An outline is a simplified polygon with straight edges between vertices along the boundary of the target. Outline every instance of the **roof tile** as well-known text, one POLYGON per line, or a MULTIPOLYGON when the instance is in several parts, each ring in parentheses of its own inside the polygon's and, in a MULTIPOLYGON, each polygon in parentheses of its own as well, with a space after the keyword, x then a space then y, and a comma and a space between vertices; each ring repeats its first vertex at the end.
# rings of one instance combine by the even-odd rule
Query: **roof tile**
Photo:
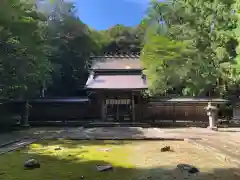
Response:
POLYGON ((107 55, 103 56, 100 56, 92 57, 92 60, 95 62, 92 68, 93 69, 142 69, 140 59, 141 58, 137 55, 113 55, 107 55))
POLYGON ((146 80, 143 79, 141 75, 98 75, 94 80, 93 75, 91 75, 88 80, 86 84, 86 88, 89 89, 147 89, 147 85, 146 80))

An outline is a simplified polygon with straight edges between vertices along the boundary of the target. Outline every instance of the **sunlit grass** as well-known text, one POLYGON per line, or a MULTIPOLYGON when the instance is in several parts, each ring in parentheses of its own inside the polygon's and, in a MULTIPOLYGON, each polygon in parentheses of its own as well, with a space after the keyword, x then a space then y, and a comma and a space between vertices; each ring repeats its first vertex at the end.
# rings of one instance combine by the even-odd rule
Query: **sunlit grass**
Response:
MULTIPOLYGON (((178 180, 182 180, 183 178, 175 168, 178 163, 186 163, 194 165, 200 168, 202 175, 197 178, 199 180, 210 180, 215 179, 222 180, 229 179, 234 180, 239 178, 232 175, 234 173, 224 173, 224 176, 216 178, 213 174, 214 169, 229 168, 233 168, 233 166, 227 164, 222 161, 218 160, 208 152, 202 149, 198 149, 194 146, 185 142, 162 141, 158 142, 144 141, 82 141, 57 140, 59 141, 42 141, 31 145, 18 151, 12 152, 2 156, 0 156, 0 180, 78 180, 82 179, 91 180, 143 180, 147 179, 158 180, 158 179, 169 180, 175 179, 178 180), (30 158, 34 158, 39 160, 42 168, 31 170, 24 170, 23 165, 25 161, 30 158), (97 165, 103 165, 106 164, 111 164, 114 169, 106 172, 98 172, 96 168, 97 165), (160 153, 160 148, 166 145, 169 145, 173 148, 175 152, 160 153), (59 146, 61 150, 56 150, 59 146)), ((188 179, 197 179, 195 177, 188 179)))
POLYGON ((101 143, 92 141, 92 142, 89 146, 88 141, 75 141, 62 140, 53 144, 42 145, 46 143, 41 142, 41 144, 31 144, 29 147, 28 153, 39 154, 39 155, 50 156, 54 157, 58 159, 79 162, 95 161, 104 162, 108 162, 113 165, 120 167, 129 168, 134 167, 130 160, 131 154, 135 154, 131 145, 131 144, 126 145, 122 144, 121 147, 119 144, 109 141, 101 141, 101 143), (60 146, 61 150, 54 150, 60 146))

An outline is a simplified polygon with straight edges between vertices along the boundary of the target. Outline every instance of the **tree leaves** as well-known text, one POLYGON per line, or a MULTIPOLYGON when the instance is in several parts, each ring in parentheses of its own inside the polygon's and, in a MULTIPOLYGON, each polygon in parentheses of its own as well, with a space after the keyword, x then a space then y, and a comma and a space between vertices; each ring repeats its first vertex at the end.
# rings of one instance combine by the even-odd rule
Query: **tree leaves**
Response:
POLYGON ((21 2, 15 0, 9 1, 3 1, 1 5, 0 14, 2 15, 0 19, 0 24, 2 28, 0 39, 0 43, 1 49, 0 57, 1 71, 0 83, 2 86, 1 97, 4 96, 11 98, 24 97, 29 97, 35 94, 37 88, 43 79, 43 76, 47 76, 50 71, 50 65, 45 52, 44 41, 44 37, 40 32, 41 27, 38 25, 43 21, 37 17, 39 13, 34 10, 34 5, 29 3, 21 2), (28 90, 32 89, 32 91, 28 90))
POLYGON ((189 65, 188 60, 191 56, 191 49, 189 48, 187 43, 175 41, 163 36, 154 34, 149 34, 148 39, 144 47, 141 58, 143 62, 143 64, 146 69, 145 73, 146 73, 149 79, 150 88, 153 94, 158 93, 156 94, 161 94, 165 92, 170 88, 174 86, 179 86, 183 80, 183 76, 187 76, 188 74, 187 68, 189 65))
MULTIPOLYGON (((159 6, 155 4, 150 7, 148 21, 158 22, 157 17, 161 16, 164 20, 167 27, 167 33, 162 33, 154 30, 155 35, 148 36, 144 48, 144 53, 142 57, 146 70, 151 78, 151 89, 154 94, 162 94, 170 89, 174 89, 179 86, 183 88, 182 95, 206 95, 206 92, 217 86, 221 86, 219 79, 225 79, 224 84, 229 80, 231 72, 234 68, 232 59, 235 55, 236 42, 234 39, 233 29, 236 22, 234 15, 231 11, 233 3, 226 2, 221 0, 210 1, 176 0, 174 4, 168 3, 159 3, 159 6), (161 74, 160 72, 153 69, 161 69, 161 74), (165 7, 160 10, 159 7, 165 7)), ((149 28, 153 30, 151 24, 148 24, 149 28)), ((216 94, 221 95, 220 90, 216 94)))

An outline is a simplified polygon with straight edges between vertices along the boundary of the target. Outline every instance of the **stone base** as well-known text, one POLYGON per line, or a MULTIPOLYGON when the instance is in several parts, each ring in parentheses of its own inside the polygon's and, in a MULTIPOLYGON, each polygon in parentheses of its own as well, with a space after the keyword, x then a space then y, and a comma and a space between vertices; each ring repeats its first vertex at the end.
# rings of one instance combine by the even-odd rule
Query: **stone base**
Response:
POLYGON ((216 127, 212 127, 208 126, 208 129, 215 131, 218 131, 218 127, 214 126, 216 127))
POLYGON ((22 125, 21 126, 21 127, 26 128, 30 128, 30 125, 28 124, 24 124, 22 125))

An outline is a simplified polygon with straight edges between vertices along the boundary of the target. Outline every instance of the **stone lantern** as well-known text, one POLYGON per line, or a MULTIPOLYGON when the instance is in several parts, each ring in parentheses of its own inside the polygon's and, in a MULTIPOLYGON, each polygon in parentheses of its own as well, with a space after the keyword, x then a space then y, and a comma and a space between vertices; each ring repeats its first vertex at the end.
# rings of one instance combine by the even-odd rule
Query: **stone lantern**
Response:
POLYGON ((26 101, 24 107, 24 111, 22 115, 21 122, 22 127, 29 127, 28 119, 29 117, 29 108, 31 107, 28 102, 29 101, 26 101))
POLYGON ((217 131, 217 127, 218 115, 218 108, 214 106, 212 106, 211 102, 208 102, 208 106, 205 107, 205 109, 207 113, 207 115, 209 119, 209 125, 208 127, 209 129, 217 131))

